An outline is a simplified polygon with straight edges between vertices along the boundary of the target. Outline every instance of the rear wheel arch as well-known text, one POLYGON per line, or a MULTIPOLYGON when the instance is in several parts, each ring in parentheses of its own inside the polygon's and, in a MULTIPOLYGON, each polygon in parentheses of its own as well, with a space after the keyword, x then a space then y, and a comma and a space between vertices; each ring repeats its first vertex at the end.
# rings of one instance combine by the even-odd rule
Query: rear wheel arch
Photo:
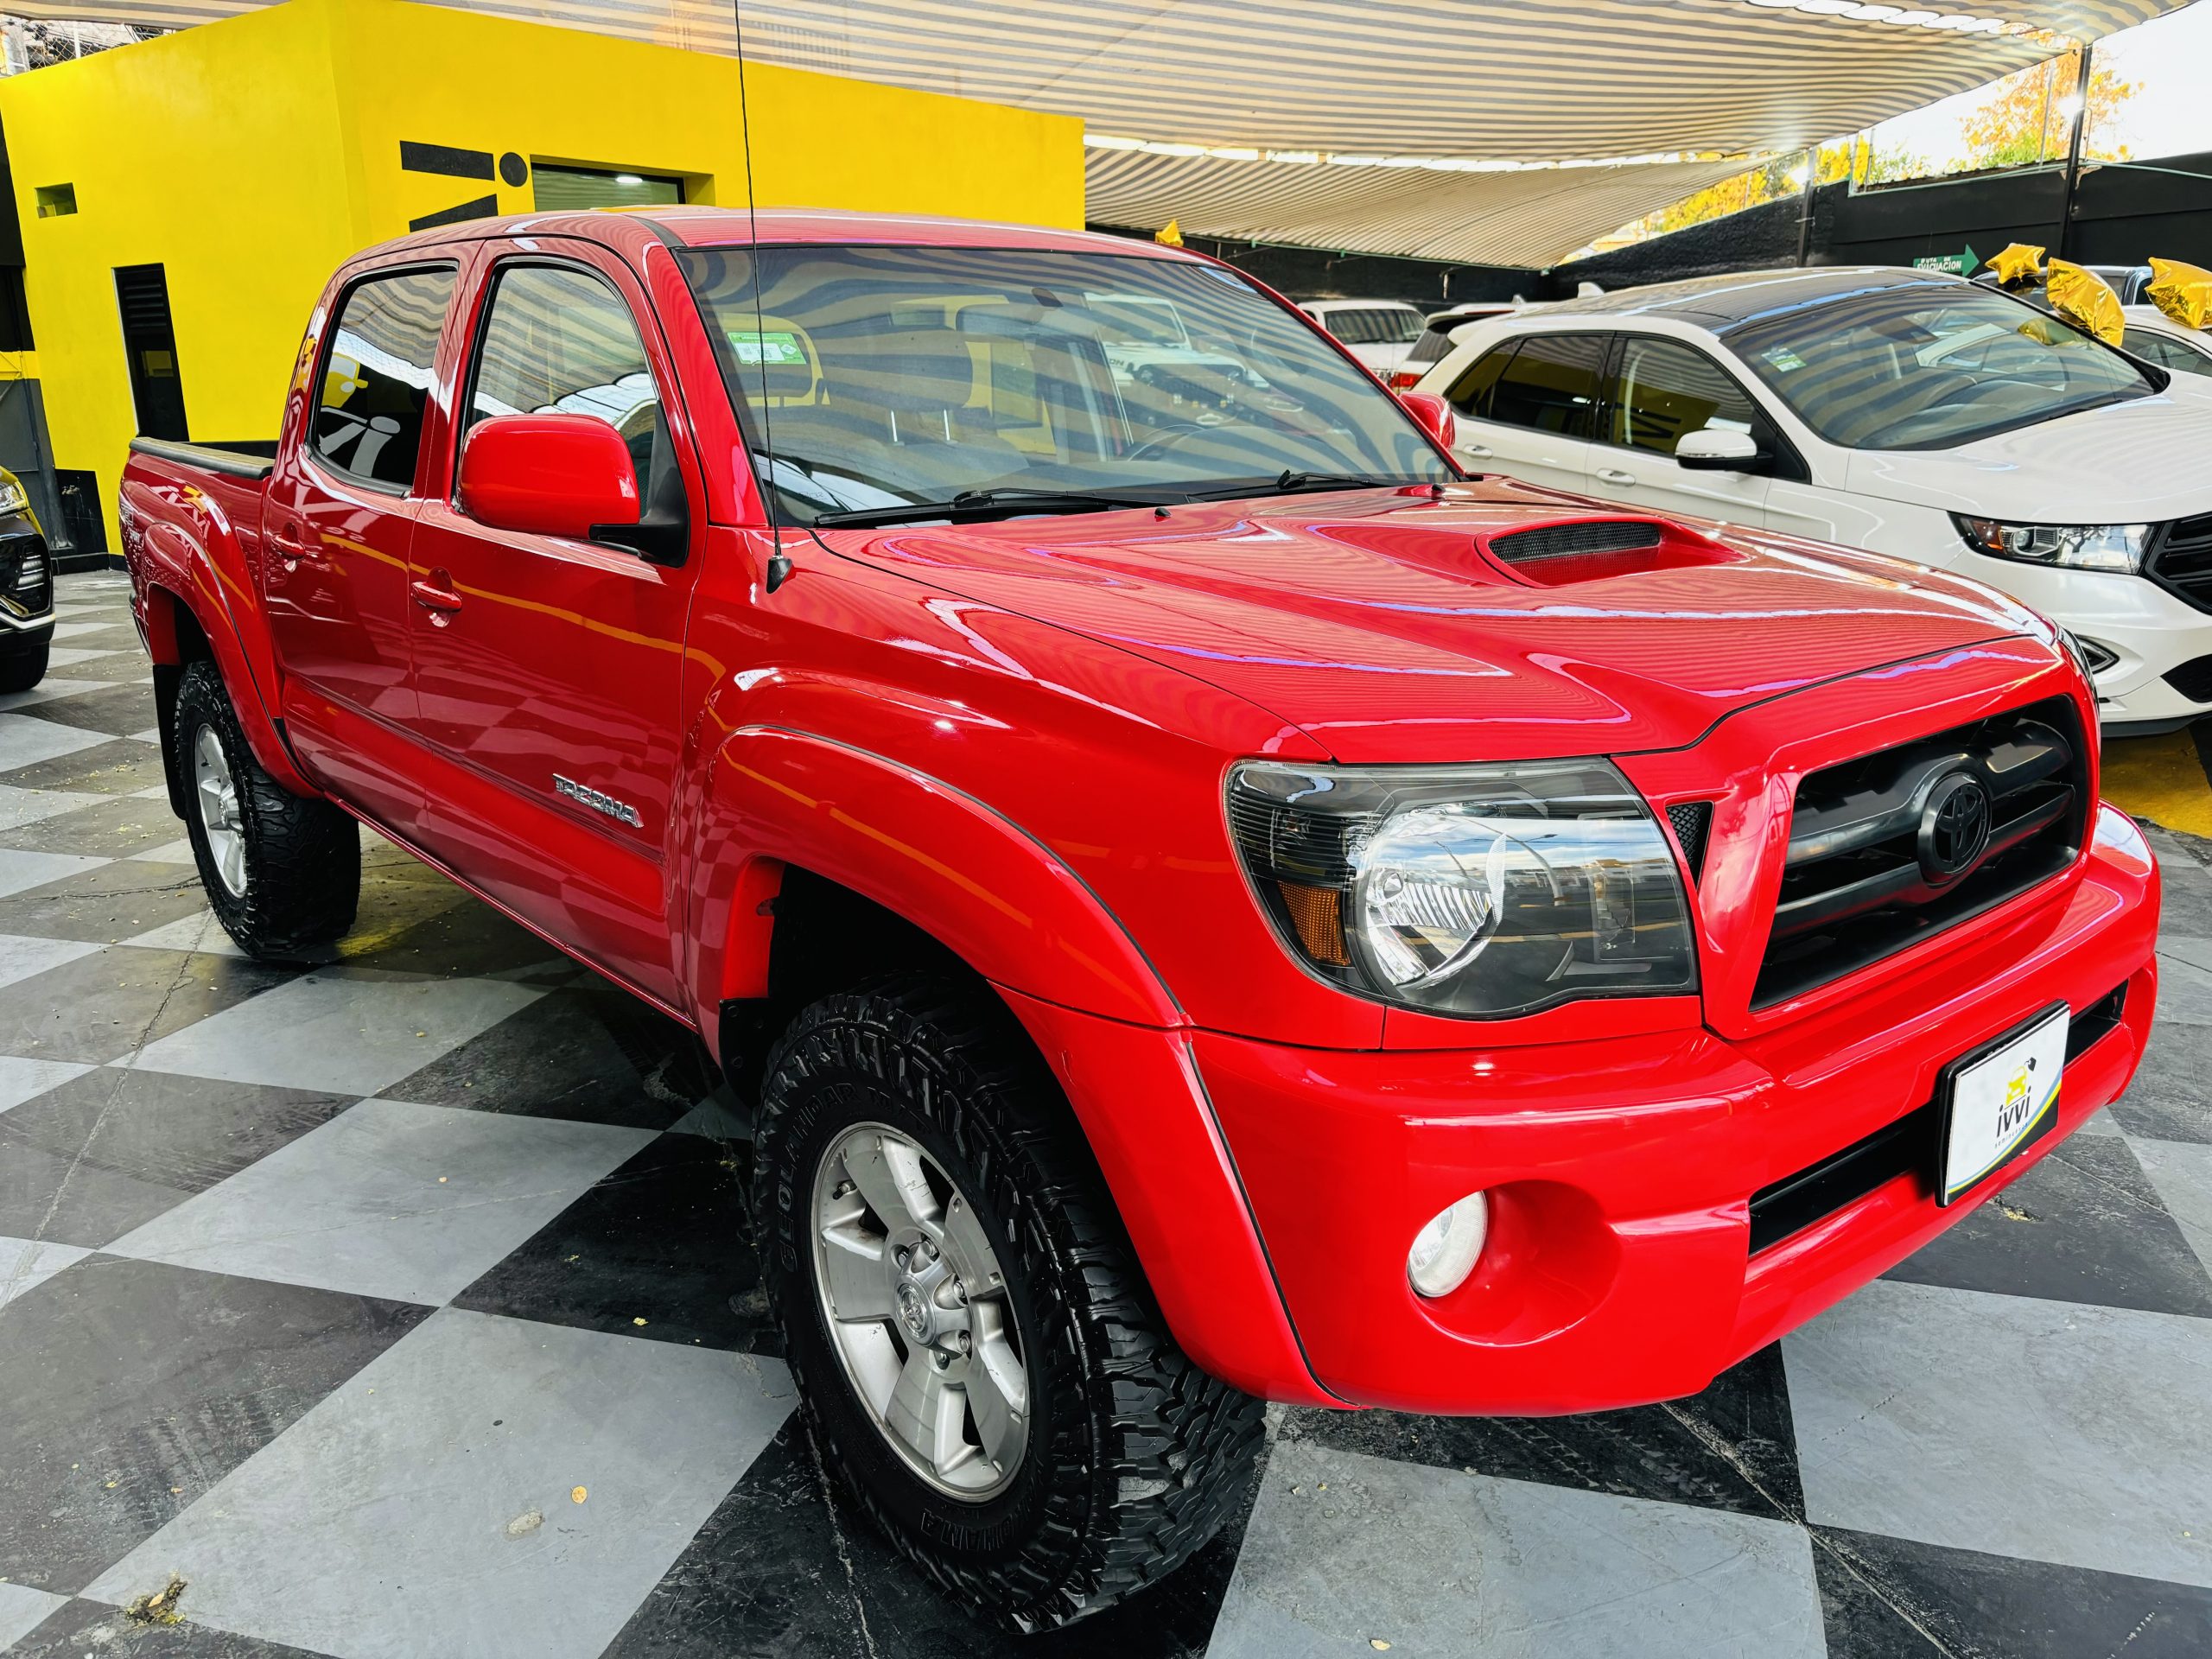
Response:
POLYGON ((187 776, 170 735, 174 729, 178 690, 188 665, 202 659, 219 664, 207 633, 188 603, 168 587, 150 583, 144 588, 141 607, 144 637, 152 662, 152 676, 168 797, 173 813, 183 819, 188 810, 187 776))
MULTIPOLYGON (((283 737, 280 721, 264 698, 261 678, 275 671, 266 661, 257 676, 246 642, 238 636, 219 596, 204 585, 213 581, 203 556, 185 557, 175 548, 164 546, 150 570, 137 565, 138 610, 152 668, 162 731, 168 732, 181 673, 194 662, 208 661, 220 676, 245 738, 260 765, 289 792, 317 797, 321 792, 299 768, 283 737)), ((180 769, 164 742, 165 773, 173 811, 182 817, 188 810, 180 769)), ((153 547, 157 537, 149 531, 147 543, 153 547)))
POLYGON ((170 756, 172 791, 185 779, 187 832, 209 904, 223 927, 245 952, 260 960, 292 961, 346 931, 354 920, 359 888, 360 857, 356 822, 328 800, 293 793, 257 762, 238 721, 234 692, 211 657, 184 664, 162 748, 170 756))
POLYGON ((175 590, 163 584, 149 582, 144 587, 142 610, 148 648, 156 667, 180 670, 188 662, 217 656, 207 632, 188 602, 175 590))

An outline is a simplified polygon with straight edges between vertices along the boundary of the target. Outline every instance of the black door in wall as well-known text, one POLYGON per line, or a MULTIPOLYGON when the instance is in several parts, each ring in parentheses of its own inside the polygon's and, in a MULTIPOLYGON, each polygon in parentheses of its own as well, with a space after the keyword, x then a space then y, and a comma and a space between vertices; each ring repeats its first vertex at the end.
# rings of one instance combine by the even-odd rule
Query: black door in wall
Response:
POLYGON ((164 268, 154 264, 115 268, 114 275, 139 435, 182 442, 189 438, 164 268))

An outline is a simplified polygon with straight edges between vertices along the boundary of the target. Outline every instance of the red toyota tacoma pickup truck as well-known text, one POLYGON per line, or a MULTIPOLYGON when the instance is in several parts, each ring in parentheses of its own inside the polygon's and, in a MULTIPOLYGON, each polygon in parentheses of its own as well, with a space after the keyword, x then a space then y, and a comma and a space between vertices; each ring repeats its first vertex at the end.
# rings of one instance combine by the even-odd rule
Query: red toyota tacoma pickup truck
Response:
POLYGON ((1999 594, 1885 559, 1707 523, 1667 521, 1457 469, 1441 403, 1394 397, 1300 315, 1229 267, 1188 252, 1075 233, 843 214, 683 210, 482 221, 414 236, 349 260, 313 312, 272 454, 139 442, 121 489, 124 537, 163 717, 169 785, 217 916, 249 952, 282 958, 350 925, 363 821, 700 1034, 756 1115, 753 1224, 817 1441, 861 1506, 944 1586, 1020 1629, 1065 1623, 1161 1576, 1205 1540, 1244 1490, 1267 1401, 1463 1414, 1576 1412, 1686 1395, 1899 1260, 2029 1165, 2126 1085, 2152 1024, 2158 875, 2134 824, 2099 799, 2095 704, 2065 639, 1999 594))

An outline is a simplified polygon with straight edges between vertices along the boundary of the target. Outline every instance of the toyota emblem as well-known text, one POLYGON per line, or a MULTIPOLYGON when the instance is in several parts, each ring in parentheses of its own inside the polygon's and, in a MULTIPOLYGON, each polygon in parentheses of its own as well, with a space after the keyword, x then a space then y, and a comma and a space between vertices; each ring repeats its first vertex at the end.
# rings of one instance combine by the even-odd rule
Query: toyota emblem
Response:
POLYGON ((1921 818, 1917 836, 1917 861, 1926 880, 1933 886, 1943 886, 1970 872, 1980 862, 1988 847, 1991 828, 1991 803, 1987 790, 1980 779, 1965 772, 1953 772, 1939 780, 1930 793, 1921 818))

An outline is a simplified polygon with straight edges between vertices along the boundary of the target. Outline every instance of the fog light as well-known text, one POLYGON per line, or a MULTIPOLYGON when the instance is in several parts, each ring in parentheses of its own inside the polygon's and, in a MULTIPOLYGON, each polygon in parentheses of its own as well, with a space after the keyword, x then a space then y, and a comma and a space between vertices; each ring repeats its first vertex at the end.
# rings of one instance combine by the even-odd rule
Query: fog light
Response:
POLYGON ((1448 1294, 1465 1281, 1479 1257, 1486 1238, 1488 1206, 1485 1194, 1478 1191, 1462 1198, 1429 1221, 1416 1236, 1408 1257, 1408 1277, 1415 1291, 1425 1297, 1434 1298, 1448 1294))

